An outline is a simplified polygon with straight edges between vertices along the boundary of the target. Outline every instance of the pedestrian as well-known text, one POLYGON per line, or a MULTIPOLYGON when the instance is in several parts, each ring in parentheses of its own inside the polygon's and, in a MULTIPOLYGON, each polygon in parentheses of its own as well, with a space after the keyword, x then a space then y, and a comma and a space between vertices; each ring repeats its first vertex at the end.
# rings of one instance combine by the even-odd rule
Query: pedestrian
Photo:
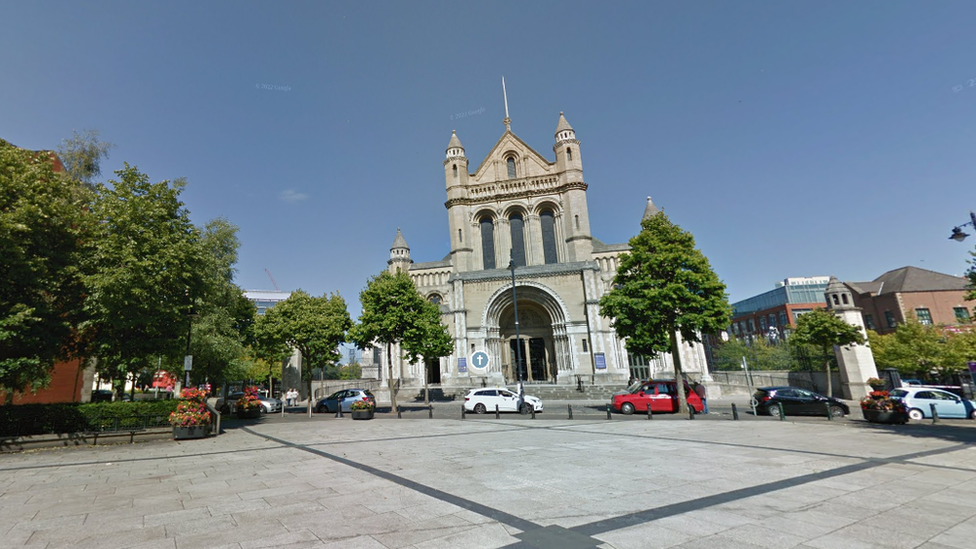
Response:
POLYGON ((291 405, 293 406, 297 405, 298 393, 298 391, 294 388, 293 387, 290 391, 290 395, 291 405))
POLYGON ((696 394, 702 402, 703 412, 705 414, 709 414, 709 410, 707 402, 706 392, 706 388, 703 384, 696 382, 694 386, 694 390, 696 394))
POLYGON ((289 388, 286 392, 285 396, 286 400, 286 405, 289 406, 293 406, 293 401, 292 403, 293 395, 293 389, 289 388))

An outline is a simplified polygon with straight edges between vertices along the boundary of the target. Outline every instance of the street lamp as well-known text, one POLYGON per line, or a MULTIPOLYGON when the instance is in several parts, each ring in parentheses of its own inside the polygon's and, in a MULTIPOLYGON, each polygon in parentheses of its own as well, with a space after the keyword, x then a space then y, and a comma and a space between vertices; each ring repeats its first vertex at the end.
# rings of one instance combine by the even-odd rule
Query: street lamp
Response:
POLYGON ((192 368, 192 357, 190 348, 192 329, 192 320, 199 316, 192 308, 187 314, 188 324, 188 329, 186 341, 186 351, 184 361, 184 368, 185 374, 184 389, 190 386, 190 372, 192 368))
POLYGON ((514 314, 516 334, 516 349, 517 353, 516 372, 518 383, 518 409, 520 412, 523 404, 524 392, 521 369, 522 361, 521 345, 517 305, 517 300, 515 274, 514 249, 510 250, 510 262, 509 266, 512 276, 512 295, 514 310, 514 314))
POLYGON ((966 233, 961 228, 967 226, 972 226, 976 230, 976 213, 970 211, 970 222, 965 223, 960 225, 953 228, 952 233, 949 238, 958 242, 961 242, 970 235, 966 233))

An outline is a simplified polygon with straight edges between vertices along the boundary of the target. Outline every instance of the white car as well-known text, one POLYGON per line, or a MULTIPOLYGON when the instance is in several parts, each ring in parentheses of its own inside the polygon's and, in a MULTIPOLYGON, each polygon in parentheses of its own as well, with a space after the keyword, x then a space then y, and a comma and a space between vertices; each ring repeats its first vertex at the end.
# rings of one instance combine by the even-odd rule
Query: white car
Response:
POLYGON ((503 387, 495 387, 493 388, 479 388, 468 391, 464 398, 464 407, 466 411, 482 414, 494 412, 497 407, 500 412, 520 412, 527 415, 534 408, 535 412, 543 412, 543 401, 535 396, 524 395, 522 408, 518 409, 518 394, 503 387))
POLYGON ((932 411, 933 405, 940 418, 967 418, 976 419, 976 402, 964 399, 950 392, 929 387, 910 387, 896 389, 890 392, 891 398, 901 400, 904 404, 911 420, 917 421, 932 417, 932 411))

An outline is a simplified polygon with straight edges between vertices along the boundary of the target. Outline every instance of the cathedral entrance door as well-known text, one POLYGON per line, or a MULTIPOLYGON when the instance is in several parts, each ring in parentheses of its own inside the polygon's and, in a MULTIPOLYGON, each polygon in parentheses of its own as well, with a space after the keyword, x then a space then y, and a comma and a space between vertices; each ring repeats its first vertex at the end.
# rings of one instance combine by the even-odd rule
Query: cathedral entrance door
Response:
POLYGON ((531 375, 531 379, 535 381, 548 381, 548 376, 546 370, 546 351, 545 340, 542 338, 533 338, 529 340, 529 352, 531 375))
POLYGON ((512 364, 516 364, 519 351, 516 346, 518 344, 521 348, 521 362, 518 363, 518 367, 514 368, 510 375, 517 380, 520 379, 524 381, 528 379, 528 372, 526 368, 526 363, 527 351, 524 339, 520 340, 512 339, 508 342, 510 343, 511 360, 512 364))
POLYGON ((425 363, 426 367, 427 384, 441 384, 440 359, 427 359, 425 363))

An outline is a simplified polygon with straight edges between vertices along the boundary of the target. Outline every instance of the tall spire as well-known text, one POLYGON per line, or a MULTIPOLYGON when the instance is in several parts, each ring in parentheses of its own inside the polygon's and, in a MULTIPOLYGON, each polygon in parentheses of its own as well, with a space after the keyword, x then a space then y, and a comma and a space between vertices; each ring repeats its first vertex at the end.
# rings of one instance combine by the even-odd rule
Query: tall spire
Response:
POLYGON ((657 214, 660 211, 652 201, 650 195, 647 199, 647 205, 645 209, 644 213, 642 217, 642 220, 650 218, 657 214))
POLYGON ((507 131, 511 131, 511 120, 509 114, 507 99, 507 94, 504 77, 503 75, 502 79, 503 93, 505 113, 505 117, 503 120, 507 131))

